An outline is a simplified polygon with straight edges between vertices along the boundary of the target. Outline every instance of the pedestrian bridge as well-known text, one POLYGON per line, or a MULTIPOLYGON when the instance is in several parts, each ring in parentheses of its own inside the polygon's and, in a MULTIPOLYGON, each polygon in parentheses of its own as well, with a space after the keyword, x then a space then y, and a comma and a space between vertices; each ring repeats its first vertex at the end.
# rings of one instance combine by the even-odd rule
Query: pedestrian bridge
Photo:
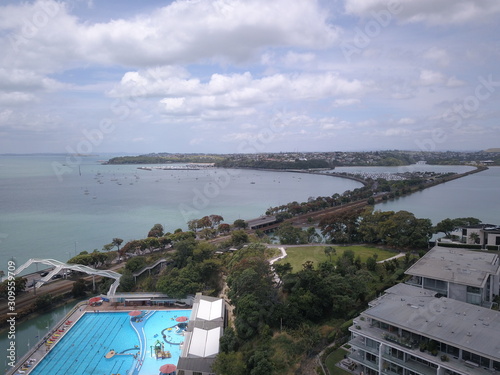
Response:
MULTIPOLYGON (((38 288, 51 279, 54 275, 58 274, 61 270, 66 269, 85 273, 90 275, 106 277, 115 279, 115 282, 111 286, 107 294, 109 296, 113 296, 116 292, 117 287, 120 283, 120 279, 122 275, 116 272, 108 270, 99 270, 83 265, 65 263, 54 259, 42 259, 34 258, 29 260, 19 267, 13 272, 14 276, 19 274, 34 263, 40 263, 54 267, 50 272, 36 283, 35 287, 38 288)), ((5 276, 2 280, 3 282, 6 278, 5 276)))

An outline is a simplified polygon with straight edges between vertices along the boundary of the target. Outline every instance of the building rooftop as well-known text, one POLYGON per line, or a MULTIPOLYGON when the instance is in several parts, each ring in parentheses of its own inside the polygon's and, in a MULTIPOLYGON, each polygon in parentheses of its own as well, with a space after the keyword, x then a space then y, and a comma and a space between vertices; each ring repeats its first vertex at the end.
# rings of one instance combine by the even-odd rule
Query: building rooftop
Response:
POLYGON ((406 274, 414 276, 420 276, 465 285, 479 287, 483 287, 490 274, 499 274, 498 254, 462 249, 436 246, 430 250, 418 261, 406 271, 406 274))
POLYGON ((199 293, 195 297, 190 320, 188 324, 188 328, 185 334, 185 339, 178 365, 178 369, 186 369, 197 372, 211 372, 211 365, 215 357, 219 351, 219 343, 223 333, 225 313, 225 305, 224 300, 217 298, 202 295, 199 293))
POLYGON ((361 314, 394 326, 401 327, 408 331, 452 345, 486 357, 500 358, 500 340, 498 340, 498 332, 500 332, 500 312, 446 298, 439 298, 423 295, 417 295, 417 288, 409 285, 401 284, 398 288, 391 290, 371 303, 371 307, 361 314))
POLYGON ((276 222, 276 217, 274 216, 263 216, 254 219, 246 220, 247 223, 249 228, 252 229, 255 227, 270 224, 272 224, 276 222))

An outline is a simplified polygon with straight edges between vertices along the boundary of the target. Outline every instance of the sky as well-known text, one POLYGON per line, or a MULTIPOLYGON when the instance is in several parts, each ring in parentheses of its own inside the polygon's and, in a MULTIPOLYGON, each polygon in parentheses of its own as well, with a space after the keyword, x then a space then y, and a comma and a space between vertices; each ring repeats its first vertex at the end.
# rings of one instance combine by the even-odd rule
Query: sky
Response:
POLYGON ((3 0, 0 5, 0 153, 145 153, 158 152, 181 153, 242 153, 381 150, 468 151, 500 147, 500 2, 496 0, 184 0, 173 1, 147 0, 140 1, 114 0, 21 1, 3 0))

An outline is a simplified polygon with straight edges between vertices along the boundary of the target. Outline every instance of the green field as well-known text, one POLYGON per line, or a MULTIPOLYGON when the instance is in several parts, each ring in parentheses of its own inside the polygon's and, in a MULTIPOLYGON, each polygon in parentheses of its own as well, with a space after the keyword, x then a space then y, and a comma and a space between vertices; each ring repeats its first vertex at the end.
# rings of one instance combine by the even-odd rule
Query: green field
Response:
MULTIPOLYGON (((284 259, 279 261, 278 263, 291 263, 294 272, 297 272, 301 270, 304 263, 308 261, 313 262, 314 266, 321 262, 328 261, 329 257, 325 254, 324 250, 327 245, 323 246, 312 246, 290 247, 286 247, 287 257, 284 259)), ((346 250, 351 250, 355 253, 355 257, 360 256, 362 262, 365 262, 367 258, 376 253, 378 256, 377 261, 383 260, 396 255, 398 253, 369 246, 354 245, 352 246, 333 246, 336 250, 336 255, 332 254, 331 258, 333 262, 346 250)))
POLYGON ((339 375, 350 374, 350 372, 344 370, 336 366, 336 363, 340 362, 348 352, 345 350, 341 348, 339 348, 328 356, 325 361, 325 364, 331 374, 335 375, 339 375))

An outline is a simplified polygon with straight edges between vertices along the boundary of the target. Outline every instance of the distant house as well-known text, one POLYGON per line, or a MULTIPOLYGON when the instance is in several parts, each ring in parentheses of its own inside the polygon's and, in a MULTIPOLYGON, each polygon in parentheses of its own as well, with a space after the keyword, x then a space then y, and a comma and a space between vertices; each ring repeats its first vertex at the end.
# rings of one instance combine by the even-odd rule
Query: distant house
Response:
POLYGON ((467 244, 476 244, 480 245, 484 249, 500 250, 500 226, 491 224, 481 224, 477 225, 469 226, 459 228, 450 234, 459 239, 460 242, 467 244))

